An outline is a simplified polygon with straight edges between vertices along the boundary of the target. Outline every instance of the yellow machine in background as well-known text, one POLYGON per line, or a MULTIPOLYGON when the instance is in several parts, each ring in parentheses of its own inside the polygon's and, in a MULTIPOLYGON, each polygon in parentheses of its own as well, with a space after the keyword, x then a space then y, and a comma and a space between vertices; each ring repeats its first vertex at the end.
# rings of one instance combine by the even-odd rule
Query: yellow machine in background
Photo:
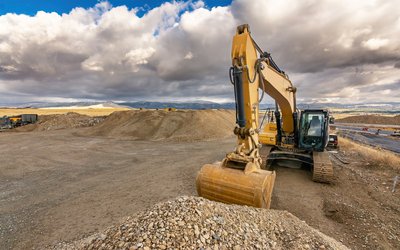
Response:
POLYGON ((269 208, 275 179, 275 171, 265 170, 273 163, 278 162, 293 161, 303 164, 308 164, 313 170, 313 181, 329 182, 333 174, 332 167, 327 154, 324 150, 328 141, 328 127, 329 113, 324 110, 306 110, 300 111, 296 109, 295 89, 288 77, 274 62, 269 54, 262 51, 251 37, 248 24, 239 26, 233 39, 231 56, 232 60, 232 66, 230 70, 230 77, 234 88, 236 108, 236 121, 237 125, 234 129, 234 133, 237 137, 237 142, 235 150, 227 154, 222 162, 204 165, 199 172, 196 181, 197 191, 200 196, 213 200, 229 203, 241 204, 264 208, 269 208), (259 121, 259 89, 261 89, 261 100, 265 92, 276 101, 276 110, 269 115, 267 123, 262 130, 259 121), (263 163, 263 157, 269 165, 263 163), (261 151, 262 144, 265 145, 261 151))
POLYGON ((8 116, 0 117, 0 129, 9 129, 25 125, 30 124, 37 122, 38 118, 38 115, 36 114, 20 114, 22 115, 8 116))
POLYGON ((264 119, 267 118, 266 124, 264 126, 261 126, 261 131, 259 135, 259 140, 261 144, 266 145, 276 145, 277 143, 276 139, 277 135, 277 126, 275 121, 274 123, 274 119, 273 112, 271 111, 266 111, 263 118, 262 123, 266 120, 264 119))
POLYGON ((231 80, 234 85, 237 110, 237 126, 234 130, 234 134, 237 135, 237 144, 235 150, 227 154, 221 163, 203 165, 197 177, 197 190, 199 195, 206 198, 218 201, 240 204, 265 208, 269 208, 275 179, 275 172, 261 169, 262 160, 260 154, 261 145, 259 142, 259 135, 257 131, 259 124, 259 112, 258 75, 254 66, 257 61, 257 52, 253 45, 253 42, 248 32, 248 26, 239 26, 233 40, 231 56, 232 57, 231 80), (255 79, 250 79, 247 75, 248 75, 255 79))
POLYGON ((165 108, 162 110, 167 111, 177 111, 177 109, 175 108, 165 108))
POLYGON ((14 117, 9 117, 9 119, 11 122, 16 124, 17 123, 21 122, 22 120, 21 116, 12 116, 14 117))

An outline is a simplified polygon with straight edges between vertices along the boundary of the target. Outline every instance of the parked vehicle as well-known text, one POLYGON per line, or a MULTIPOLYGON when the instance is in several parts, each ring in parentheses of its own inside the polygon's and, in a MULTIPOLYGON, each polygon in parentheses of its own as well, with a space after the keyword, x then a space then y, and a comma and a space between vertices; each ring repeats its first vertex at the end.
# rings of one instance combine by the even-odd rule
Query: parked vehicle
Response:
POLYGON ((398 131, 395 131, 390 135, 396 137, 400 137, 400 130, 396 130, 398 131))
POLYGON ((329 137, 328 143, 328 147, 337 148, 338 146, 338 139, 337 135, 333 134, 330 134, 329 137))
POLYGON ((38 121, 38 115, 36 114, 20 114, 22 115, 10 116, 5 116, 1 118, 0 119, 0 129, 9 129, 34 123, 38 121))
POLYGON ((6 116, 2 117, 0 119, 0 129, 10 129, 12 128, 12 124, 10 119, 6 116))

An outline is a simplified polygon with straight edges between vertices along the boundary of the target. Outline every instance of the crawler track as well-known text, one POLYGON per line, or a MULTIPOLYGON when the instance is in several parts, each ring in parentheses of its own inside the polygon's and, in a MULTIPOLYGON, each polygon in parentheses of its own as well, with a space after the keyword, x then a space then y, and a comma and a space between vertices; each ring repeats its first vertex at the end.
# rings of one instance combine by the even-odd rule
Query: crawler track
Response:
POLYGON ((329 153, 326 151, 322 152, 313 152, 313 181, 317 182, 326 183, 331 183, 333 179, 333 166, 329 158, 329 153))

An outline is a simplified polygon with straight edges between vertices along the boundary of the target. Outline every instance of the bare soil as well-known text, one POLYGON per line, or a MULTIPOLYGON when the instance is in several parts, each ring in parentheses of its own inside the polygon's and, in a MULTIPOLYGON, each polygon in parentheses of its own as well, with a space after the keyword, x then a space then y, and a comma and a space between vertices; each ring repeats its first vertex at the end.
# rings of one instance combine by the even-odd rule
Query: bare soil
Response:
POLYGON ((69 241, 105 228, 158 202, 181 195, 195 195, 194 181, 198 170, 204 164, 223 158, 226 152, 232 149, 232 139, 206 142, 195 142, 189 143, 138 141, 128 139, 99 137, 82 137, 74 135, 77 130, 60 130, 54 131, 19 133, 0 133, 0 145, 8 145, 0 150, 0 249, 41 249, 46 246, 62 241, 69 241))
POLYGON ((348 152, 339 152, 341 159, 345 158, 351 164, 343 164, 333 156, 335 175, 336 179, 334 183, 329 185, 312 182, 310 172, 304 169, 296 169, 280 168, 276 169, 277 175, 271 208, 289 211, 315 228, 343 243, 353 249, 396 249, 400 243, 400 202, 400 185, 398 185, 396 192, 392 193, 393 178, 400 173, 392 169, 377 169, 368 166, 366 162, 359 162, 357 158, 348 158, 348 152))
POLYGON ((128 137, 132 139, 143 140, 151 140, 155 141, 164 140, 187 141, 193 141, 231 137, 235 122, 234 117, 234 112, 229 110, 179 110, 175 111, 155 110, 134 110, 115 112, 109 116, 99 125, 89 130, 85 130, 81 135, 117 137, 128 137))
MULTIPOLYGON (((72 241, 102 230, 123 221, 126 216, 132 216, 158 202, 167 200, 182 195, 196 195, 195 186, 195 175, 203 164, 221 160, 225 154, 233 149, 236 141, 231 137, 205 141, 141 140, 133 136, 96 136, 85 134, 96 127, 59 130, 12 133, 8 132, 0 133, 0 232, 0 249, 41 249, 55 244, 60 241, 72 241)), ((396 249, 400 244, 400 186, 392 193, 393 178, 400 174, 399 169, 388 168, 368 159, 352 150, 342 147, 337 154, 332 154, 336 178, 335 182, 330 185, 311 182, 311 173, 305 169, 277 168, 277 178, 272 201, 272 209, 286 210, 320 231, 340 241, 347 246, 356 249, 396 249)))

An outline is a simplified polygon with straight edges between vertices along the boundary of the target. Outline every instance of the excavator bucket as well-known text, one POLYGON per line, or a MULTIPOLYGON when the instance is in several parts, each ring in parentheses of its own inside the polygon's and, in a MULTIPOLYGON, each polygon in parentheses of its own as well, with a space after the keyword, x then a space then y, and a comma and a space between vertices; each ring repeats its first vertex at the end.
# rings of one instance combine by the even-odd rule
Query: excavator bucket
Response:
POLYGON ((220 163, 216 163, 214 164, 207 164, 202 167, 197 176, 196 183, 198 195, 205 198, 216 201, 233 204, 245 205, 263 208, 270 208, 272 191, 275 179, 275 172, 258 169, 246 173, 244 170, 225 167, 220 163))

